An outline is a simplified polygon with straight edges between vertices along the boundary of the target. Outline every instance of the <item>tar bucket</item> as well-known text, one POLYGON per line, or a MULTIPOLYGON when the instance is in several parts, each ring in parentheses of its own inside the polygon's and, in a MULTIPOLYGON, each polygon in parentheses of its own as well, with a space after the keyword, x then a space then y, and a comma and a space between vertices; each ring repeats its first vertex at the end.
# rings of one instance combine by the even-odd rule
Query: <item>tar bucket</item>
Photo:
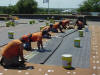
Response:
POLYGON ((49 24, 50 23, 46 22, 46 26, 49 26, 49 24))
POLYGON ((84 36, 84 30, 79 30, 79 36, 82 37, 84 36))
POLYGON ((10 39, 14 39, 14 32, 13 31, 9 31, 8 34, 8 38, 10 39))
POLYGON ((90 31, 88 30, 88 26, 85 26, 85 32, 86 32, 90 31))
POLYGON ((70 54, 63 54, 62 57, 62 64, 63 68, 69 69, 72 68, 72 55, 70 54))
POLYGON ((74 47, 80 47, 80 38, 75 38, 74 41, 74 47))
POLYGON ((41 30, 46 26, 40 26, 40 30, 41 30))

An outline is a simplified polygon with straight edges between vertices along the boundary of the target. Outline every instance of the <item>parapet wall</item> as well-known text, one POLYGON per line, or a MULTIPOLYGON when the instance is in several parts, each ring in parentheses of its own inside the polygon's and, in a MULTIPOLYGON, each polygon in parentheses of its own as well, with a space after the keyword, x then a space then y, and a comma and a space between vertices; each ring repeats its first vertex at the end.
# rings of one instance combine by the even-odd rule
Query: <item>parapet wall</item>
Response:
MULTIPOLYGON (((19 18, 28 19, 47 19, 47 17, 51 18, 53 15, 54 19, 63 19, 63 18, 76 19, 77 17, 77 15, 67 15, 63 14, 65 15, 59 14, 13 14, 13 16, 18 16, 19 18)), ((85 15, 84 17, 88 20, 95 21, 100 21, 100 16, 89 16, 85 15)), ((0 14, 0 18, 8 17, 7 18, 10 16, 7 14, 0 14)), ((81 14, 81 16, 82 16, 82 15, 81 14)))

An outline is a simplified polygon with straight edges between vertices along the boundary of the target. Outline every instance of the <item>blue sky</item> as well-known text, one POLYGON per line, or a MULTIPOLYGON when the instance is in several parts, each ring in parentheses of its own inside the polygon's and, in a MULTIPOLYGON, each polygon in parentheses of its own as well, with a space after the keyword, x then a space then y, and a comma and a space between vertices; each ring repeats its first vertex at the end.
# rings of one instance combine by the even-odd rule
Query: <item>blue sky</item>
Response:
MULTIPOLYGON (((78 8, 80 4, 81 4, 86 0, 50 0, 50 8, 78 8)), ((14 5, 14 3, 15 5, 18 0, 0 0, 0 6, 8 6, 10 4, 14 5)), ((47 9, 48 5, 49 4, 45 3, 43 5, 43 0, 36 0, 38 3, 38 7, 46 7, 47 9)))

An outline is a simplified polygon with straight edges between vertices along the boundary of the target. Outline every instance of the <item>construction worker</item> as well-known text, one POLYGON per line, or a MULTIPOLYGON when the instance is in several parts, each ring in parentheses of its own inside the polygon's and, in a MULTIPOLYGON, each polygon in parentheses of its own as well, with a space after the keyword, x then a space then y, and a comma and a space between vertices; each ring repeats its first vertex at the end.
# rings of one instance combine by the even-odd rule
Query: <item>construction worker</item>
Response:
POLYGON ((62 22, 57 22, 54 24, 49 26, 52 28, 52 32, 58 32, 58 30, 61 32, 63 32, 61 26, 62 22))
POLYGON ((78 16, 77 19, 82 22, 83 22, 83 25, 87 25, 86 21, 86 17, 84 16, 78 16))
POLYGON ((27 36, 25 37, 23 37, 19 39, 13 40, 10 42, 5 46, 4 47, 2 50, 2 57, 0 63, 0 64, 6 68, 14 67, 18 67, 19 66, 24 65, 25 60, 23 56, 23 43, 24 43, 29 41, 27 36), (21 59, 21 61, 18 60, 21 59))
POLYGON ((38 32, 26 35, 29 37, 29 43, 28 41, 26 47, 30 49, 27 50, 32 50, 31 46, 31 42, 37 42, 37 44, 38 50, 43 49, 43 45, 42 40, 43 36, 48 34, 48 33, 44 31, 39 31, 41 32, 38 32))
POLYGON ((75 24, 75 27, 76 25, 78 30, 82 30, 82 29, 84 26, 82 21, 78 20, 77 20, 75 24))
POLYGON ((40 45, 43 50, 43 46, 42 39, 43 33, 41 32, 36 32, 35 34, 34 32, 30 38, 30 41, 33 42, 37 42, 37 45, 39 51, 40 49, 40 45))
POLYGON ((31 37, 31 33, 27 34, 29 35, 24 35, 20 38, 28 37, 29 41, 25 43, 24 42, 24 46, 23 44, 25 50, 29 51, 32 50, 30 40, 29 38, 31 37))
POLYGON ((26 42, 24 46, 24 50, 25 49, 30 51, 31 49, 32 51, 31 42, 37 42, 37 46, 39 51, 42 47, 43 48, 42 38, 51 38, 51 34, 47 33, 49 32, 48 29, 46 30, 41 30, 40 32, 36 32, 31 34, 30 33, 27 35, 25 35, 29 38, 29 42, 26 42))
POLYGON ((50 26, 46 26, 39 31, 42 31, 47 30, 49 33, 50 29, 50 26))
POLYGON ((70 25, 69 24, 70 20, 62 20, 62 26, 64 29, 68 28, 66 27, 70 25))
POLYGON ((42 36, 44 37, 42 38, 51 38, 51 34, 49 33, 50 31, 50 26, 46 26, 40 30, 42 32, 46 34, 42 36))
POLYGON ((43 49, 42 37, 43 38, 42 36, 46 33, 39 32, 35 32, 37 33, 34 33, 30 35, 27 36, 30 36, 30 44, 31 46, 31 42, 37 42, 37 45, 39 51, 41 48, 43 49))

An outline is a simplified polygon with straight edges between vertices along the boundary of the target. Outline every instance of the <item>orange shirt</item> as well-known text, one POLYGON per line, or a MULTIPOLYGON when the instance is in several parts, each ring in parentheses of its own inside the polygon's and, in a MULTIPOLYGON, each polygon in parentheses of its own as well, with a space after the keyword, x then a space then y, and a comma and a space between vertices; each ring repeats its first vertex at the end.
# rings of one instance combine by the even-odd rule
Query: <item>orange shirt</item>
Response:
POLYGON ((10 42, 2 49, 2 56, 4 56, 8 59, 10 59, 15 56, 18 56, 19 54, 23 55, 23 53, 22 49, 23 51, 22 42, 19 40, 14 40, 10 42), (21 48, 22 50, 20 50, 21 48))
POLYGON ((79 21, 78 22, 79 25, 83 25, 83 22, 79 21))
POLYGON ((35 32, 37 33, 33 33, 31 39, 33 42, 40 41, 42 40, 42 32, 35 32))
POLYGON ((63 20, 62 23, 62 25, 67 25, 65 24, 69 23, 69 20, 63 20))
POLYGON ((24 35, 21 37, 25 42, 29 42, 29 38, 28 38, 30 34, 30 32, 28 35, 24 35))
POLYGON ((53 26, 53 28, 57 29, 59 24, 59 22, 56 22, 53 26))
POLYGON ((51 29, 50 28, 50 26, 45 26, 45 27, 40 30, 42 31, 51 29))
POLYGON ((66 20, 66 23, 69 23, 70 21, 71 20, 66 20))

